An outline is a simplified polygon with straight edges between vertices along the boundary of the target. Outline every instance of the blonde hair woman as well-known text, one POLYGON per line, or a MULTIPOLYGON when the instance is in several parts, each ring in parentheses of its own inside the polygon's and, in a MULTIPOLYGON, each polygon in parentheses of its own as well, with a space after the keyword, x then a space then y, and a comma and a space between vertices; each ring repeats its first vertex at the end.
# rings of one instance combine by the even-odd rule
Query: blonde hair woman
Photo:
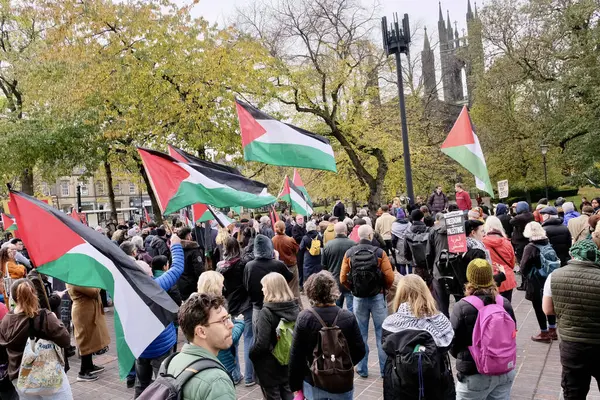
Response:
POLYGON ((288 367, 280 364, 272 353, 273 348, 277 341, 276 329, 281 320, 295 322, 298 316, 299 310, 297 302, 284 277, 278 273, 272 272, 261 278, 262 289, 264 296, 263 308, 259 312, 254 329, 254 343, 250 350, 250 358, 254 364, 255 374, 259 381, 264 398, 268 400, 275 399, 292 399, 293 395, 290 389, 288 379, 288 367))
POLYGON ((425 281, 419 275, 409 274, 400 279, 394 299, 394 308, 396 312, 385 319, 382 328, 383 349, 388 356, 386 363, 384 378, 384 399, 401 398, 415 398, 414 394, 419 392, 419 386, 398 380, 396 369, 401 369, 403 374, 414 374, 413 382, 418 382, 419 378, 412 361, 419 362, 416 358, 412 360, 411 355, 421 351, 416 348, 422 346, 429 355, 435 356, 439 355, 441 361, 439 365, 441 378, 439 382, 428 382, 424 389, 426 397, 437 398, 447 398, 449 393, 453 393, 454 383, 449 359, 447 355, 454 336, 454 331, 448 318, 437 309, 435 301, 425 281), (396 362, 398 349, 403 354, 401 363, 396 362))
POLYGON ((197 289, 198 287, 198 293, 209 294, 213 295, 222 296, 224 284, 224 278, 222 274, 218 272, 214 271, 206 271, 201 274, 198 280, 197 289))
MULTIPOLYGON (((241 373, 240 364, 236 361, 237 347, 240 339, 244 331, 245 324, 243 320, 239 320, 233 319, 238 316, 233 314, 232 319, 234 325, 232 332, 233 345, 228 349, 219 351, 217 357, 227 370, 232 377, 235 384, 239 384, 245 378, 241 373)), ((223 296, 224 278, 221 273, 214 271, 205 271, 200 276, 198 283, 198 294, 204 294, 216 296, 223 296)))

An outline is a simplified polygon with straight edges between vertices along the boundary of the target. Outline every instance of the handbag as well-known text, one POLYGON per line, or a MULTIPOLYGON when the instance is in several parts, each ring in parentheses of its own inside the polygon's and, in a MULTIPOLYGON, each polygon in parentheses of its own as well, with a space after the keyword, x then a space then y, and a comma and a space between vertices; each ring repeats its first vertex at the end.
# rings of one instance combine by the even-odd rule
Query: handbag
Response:
POLYGON ((34 318, 30 318, 29 323, 29 340, 26 342, 16 387, 21 394, 43 396, 54 394, 61 390, 64 374, 64 361, 59 348, 54 342, 44 339, 39 339, 46 313, 45 310, 40 310, 40 331, 36 332, 34 325, 34 318))

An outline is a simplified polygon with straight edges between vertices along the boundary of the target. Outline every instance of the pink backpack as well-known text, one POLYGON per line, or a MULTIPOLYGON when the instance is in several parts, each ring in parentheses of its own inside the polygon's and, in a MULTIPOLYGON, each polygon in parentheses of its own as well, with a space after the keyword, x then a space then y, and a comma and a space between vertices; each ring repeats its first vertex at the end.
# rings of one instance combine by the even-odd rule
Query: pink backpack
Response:
POLYGON ((472 346, 469 346, 469 350, 476 364, 479 373, 485 375, 502 375, 514 369, 516 364, 516 326, 514 321, 503 307, 504 299, 499 294, 496 298, 496 303, 485 306, 482 300, 476 296, 469 296, 463 299, 478 309, 478 315, 475 324, 472 337, 472 346))

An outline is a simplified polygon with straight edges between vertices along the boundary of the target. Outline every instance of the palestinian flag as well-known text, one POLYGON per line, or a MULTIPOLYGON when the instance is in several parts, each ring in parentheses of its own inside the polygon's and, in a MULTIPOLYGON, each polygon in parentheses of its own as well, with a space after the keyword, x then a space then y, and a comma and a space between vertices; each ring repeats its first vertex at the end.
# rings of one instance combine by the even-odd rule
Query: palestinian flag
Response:
POLYGON ((293 212, 295 212, 300 215, 307 216, 312 215, 313 211, 312 207, 306 202, 304 195, 300 189, 290 181, 289 176, 288 178, 287 174, 284 180, 283 188, 278 197, 279 200, 285 201, 289 203, 293 212))
POLYGON ((216 220, 221 227, 226 227, 236 222, 229 218, 224 214, 218 210, 213 207, 202 204, 195 204, 193 207, 193 215, 195 222, 206 222, 212 220, 216 220))
POLYGON ((245 161, 257 161, 272 165, 297 167, 332 171, 337 172, 334 153, 329 141, 323 137, 286 123, 281 122, 252 106, 236 99, 237 116, 239 120, 245 161))
POLYGON ((13 231, 17 230, 17 226, 16 223, 15 218, 6 214, 2 213, 2 220, 3 226, 5 231, 13 231))
POLYGON ((210 204, 216 207, 242 206, 250 208, 259 208, 271 204, 277 200, 267 192, 267 185, 247 178, 202 165, 181 162, 166 154, 153 150, 137 148, 157 199, 161 210, 165 214, 169 214, 196 203, 210 204))
POLYGON ((182 150, 171 145, 169 145, 169 155, 175 159, 182 162, 186 163, 199 165, 234 174, 242 176, 241 172, 235 168, 231 167, 225 165, 203 160, 188 153, 182 150))
POLYGON ((303 193, 306 200, 311 207, 312 207, 313 204, 311 199, 298 172, 297 169, 294 169, 293 182, 293 184, 297 186, 299 190, 303 193))
POLYGON ((452 129, 441 147, 441 151, 457 162, 474 175, 477 188, 488 193, 494 199, 494 193, 487 169, 486 163, 480 143, 474 129, 466 106, 464 106, 452 129))
POLYGON ((130 258, 105 236, 84 225, 67 215, 32 197, 20 192, 10 191, 11 206, 19 223, 19 230, 32 260, 39 272, 59 279, 73 285, 106 289, 114 300, 115 314, 114 324, 120 376, 124 378, 131 369, 134 361, 159 334, 175 319, 178 308, 169 295, 130 258))

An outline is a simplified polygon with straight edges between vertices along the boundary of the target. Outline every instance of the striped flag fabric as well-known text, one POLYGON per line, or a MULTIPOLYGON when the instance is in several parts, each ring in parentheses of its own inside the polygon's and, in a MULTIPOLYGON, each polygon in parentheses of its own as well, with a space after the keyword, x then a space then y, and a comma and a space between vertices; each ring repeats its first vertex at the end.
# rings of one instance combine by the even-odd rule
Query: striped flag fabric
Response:
POLYGON ((237 175, 242 176, 241 172, 236 168, 225 165, 204 160, 190 154, 179 148, 169 145, 168 147, 170 156, 177 160, 185 163, 194 164, 207 167, 237 175))
POLYGON ((293 182, 293 184, 297 186, 299 190, 303 193, 306 200, 311 207, 313 206, 312 200, 311 199, 303 182, 297 169, 294 169, 293 182))
POLYGON ((11 206, 20 225, 21 237, 27 247, 30 257, 40 273, 54 277, 73 285, 105 289, 113 297, 115 313, 114 327, 116 336, 119 370, 122 379, 126 376, 134 362, 154 339, 175 319, 178 307, 164 290, 118 247, 105 236, 84 225, 65 214, 34 198, 23 193, 10 190, 11 206))
POLYGON ((201 203, 218 207, 244 206, 250 208, 259 208, 274 203, 276 198, 268 193, 267 185, 247 178, 202 165, 186 163, 175 159, 168 155, 151 149, 137 148, 148 176, 161 210, 165 214, 169 214, 196 203, 201 203))
POLYGON ((2 219, 3 227, 5 231, 13 231, 17 230, 17 225, 14 217, 8 215, 4 213, 2 213, 2 219))
POLYGON ((441 147, 441 151, 457 162, 474 175, 477 188, 488 193, 494 199, 494 191, 489 176, 484 155, 478 138, 475 132, 467 107, 464 105, 462 110, 453 127, 441 147))
POLYGON ((313 209, 307 202, 304 197, 304 195, 300 189, 290 181, 289 177, 285 175, 283 187, 278 197, 279 200, 285 201, 290 204, 292 211, 304 216, 309 216, 313 214, 313 209))
POLYGON ((335 158, 333 150, 328 139, 292 125, 279 121, 249 104, 236 99, 236 108, 239 121, 245 161, 257 161, 273 165, 325 170, 337 172, 335 158))

